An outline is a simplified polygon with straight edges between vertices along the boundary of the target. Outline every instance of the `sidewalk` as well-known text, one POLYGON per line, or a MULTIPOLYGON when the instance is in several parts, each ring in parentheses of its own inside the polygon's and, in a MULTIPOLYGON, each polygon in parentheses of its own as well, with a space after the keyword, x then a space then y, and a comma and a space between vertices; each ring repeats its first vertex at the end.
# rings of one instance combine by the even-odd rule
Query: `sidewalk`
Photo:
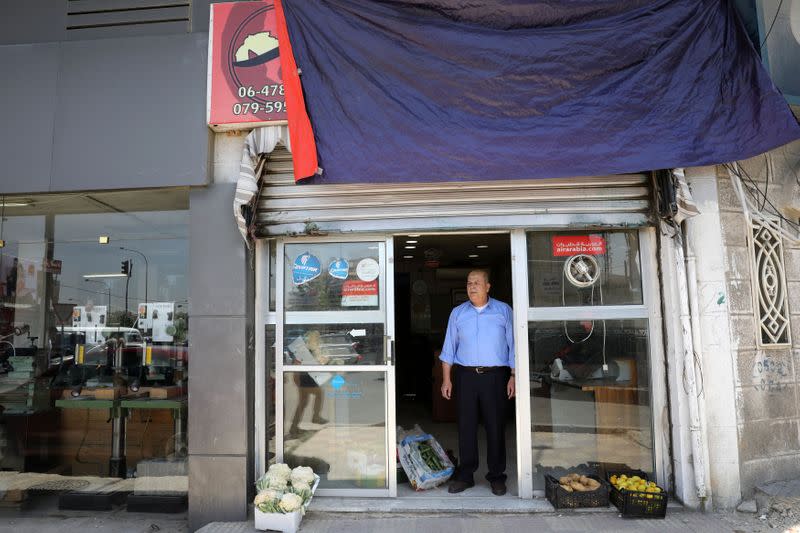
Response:
MULTIPOLYGON (((370 533, 378 531, 382 533, 417 533, 498 532, 519 533, 531 531, 538 533, 576 533, 581 532, 614 533, 620 532, 697 533, 754 533, 771 531, 800 533, 800 516, 795 529, 772 529, 765 520, 759 520, 756 516, 734 512, 705 514, 681 509, 669 510, 666 519, 621 519, 616 512, 589 512, 585 511, 548 514, 510 515, 482 514, 422 514, 418 515, 378 514, 359 515, 351 513, 321 513, 309 512, 300 527, 303 533, 370 533)), ((197 533, 256 533, 252 523, 235 522, 231 523, 214 523, 201 528, 197 533)))
MULTIPOLYGON (((521 533, 529 531, 540 533, 573 533, 590 531, 604 533, 629 532, 686 533, 750 533, 783 532, 800 533, 800 512, 795 523, 771 528, 768 519, 760 520, 757 515, 737 512, 711 513, 704 514, 679 508, 669 509, 666 519, 639 520, 621 519, 616 512, 608 510, 599 512, 583 511, 525 514, 448 513, 425 514, 345 513, 310 511, 302 523, 301 531, 305 533, 374 533, 415 533, 498 532, 521 533)), ((0 513, 0 533, 55 533, 74 532, 118 533, 188 533, 185 515, 169 515, 134 513, 119 511, 94 514, 86 512, 54 512, 41 516, 12 516, 0 513)), ((253 520, 243 522, 212 523, 200 529, 198 533, 254 533, 253 520)))

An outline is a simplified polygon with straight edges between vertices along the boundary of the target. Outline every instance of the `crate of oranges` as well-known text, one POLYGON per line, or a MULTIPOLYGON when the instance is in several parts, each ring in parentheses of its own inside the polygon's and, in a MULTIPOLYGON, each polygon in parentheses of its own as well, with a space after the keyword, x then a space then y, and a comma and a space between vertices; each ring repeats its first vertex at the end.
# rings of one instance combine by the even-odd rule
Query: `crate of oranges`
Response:
POLYGON ((666 492, 654 482, 649 480, 647 474, 641 471, 631 470, 622 472, 607 472, 607 479, 611 485, 610 500, 621 512, 623 517, 658 518, 665 518, 668 499, 666 492))

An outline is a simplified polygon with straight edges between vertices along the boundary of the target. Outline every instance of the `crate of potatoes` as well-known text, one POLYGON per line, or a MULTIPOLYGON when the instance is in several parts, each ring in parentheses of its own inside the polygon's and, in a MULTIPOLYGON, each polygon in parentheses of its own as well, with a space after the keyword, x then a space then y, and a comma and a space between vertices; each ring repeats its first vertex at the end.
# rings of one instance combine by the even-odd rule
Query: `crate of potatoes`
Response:
POLYGON ((545 474, 545 490, 547 498, 555 508, 605 507, 609 505, 609 485, 594 474, 584 475, 572 472, 558 478, 545 474))

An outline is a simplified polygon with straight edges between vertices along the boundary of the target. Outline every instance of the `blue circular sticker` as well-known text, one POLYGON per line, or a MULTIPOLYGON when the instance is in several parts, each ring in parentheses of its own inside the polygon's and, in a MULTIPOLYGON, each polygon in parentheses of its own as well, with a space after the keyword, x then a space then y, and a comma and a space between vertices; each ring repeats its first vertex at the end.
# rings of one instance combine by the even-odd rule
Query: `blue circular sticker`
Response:
POLYGON ((328 270, 330 276, 337 279, 344 280, 348 278, 349 272, 349 264, 344 258, 338 258, 330 263, 328 270))
POLYGON ((321 273, 321 267, 319 259, 307 252, 297 257, 294 262, 292 270, 292 277, 294 285, 302 285, 318 277, 321 273))

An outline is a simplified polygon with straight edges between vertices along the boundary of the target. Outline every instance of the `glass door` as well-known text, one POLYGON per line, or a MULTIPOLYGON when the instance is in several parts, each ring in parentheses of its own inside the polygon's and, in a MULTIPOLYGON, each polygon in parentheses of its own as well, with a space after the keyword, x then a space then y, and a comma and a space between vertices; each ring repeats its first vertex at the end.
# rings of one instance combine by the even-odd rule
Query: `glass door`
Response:
POLYGON ((394 419, 393 287, 391 239, 342 239, 286 240, 278 243, 276 354, 277 388, 277 438, 278 459, 292 466, 311 466, 321 477, 319 494, 347 496, 390 496, 396 493, 394 419))

